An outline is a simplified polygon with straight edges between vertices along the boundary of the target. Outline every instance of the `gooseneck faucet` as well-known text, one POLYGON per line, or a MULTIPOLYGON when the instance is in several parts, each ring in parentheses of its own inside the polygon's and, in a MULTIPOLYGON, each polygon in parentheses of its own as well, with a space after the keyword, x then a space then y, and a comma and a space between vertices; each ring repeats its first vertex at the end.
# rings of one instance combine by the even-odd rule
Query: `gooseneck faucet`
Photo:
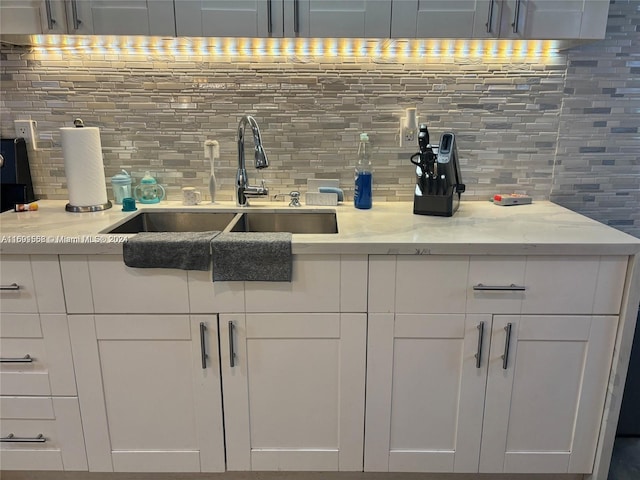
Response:
POLYGON ((238 168, 236 178, 236 205, 244 207, 249 205, 247 197, 268 196, 269 192, 265 185, 263 179, 261 186, 249 186, 245 163, 245 152, 244 141, 245 129, 248 124, 251 128, 254 142, 254 156, 256 169, 261 169, 265 168, 269 165, 266 153, 263 148, 259 128, 255 119, 249 115, 244 115, 239 122, 237 134, 238 156, 238 168))

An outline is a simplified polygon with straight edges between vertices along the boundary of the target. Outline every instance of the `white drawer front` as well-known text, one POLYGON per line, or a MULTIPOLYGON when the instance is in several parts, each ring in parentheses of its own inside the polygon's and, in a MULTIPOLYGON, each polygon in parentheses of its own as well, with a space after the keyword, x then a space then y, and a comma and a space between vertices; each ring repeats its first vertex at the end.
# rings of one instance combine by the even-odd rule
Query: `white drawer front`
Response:
POLYGON ((495 313, 516 314, 523 313, 546 314, 618 314, 620 307, 627 266, 627 257, 608 257, 586 256, 565 257, 545 256, 531 256, 527 257, 472 257, 470 261, 467 295, 467 312, 472 313, 495 313))
POLYGON ((3 255, 0 259, 0 284, 2 288, 0 292, 0 311, 10 313, 65 313, 65 304, 58 259, 56 255, 39 255, 30 257, 26 255, 3 255))
POLYGON ((4 397, 0 399, 0 436, 3 440, 0 444, 0 454, 3 470, 87 470, 87 463, 77 397, 4 397))
POLYGON ((76 395, 76 389, 66 316, 59 314, 42 315, 32 314, 4 314, 0 320, 0 359, 0 395, 36 395, 40 396, 59 395, 76 395))
POLYGON ((5 312, 38 312, 38 308, 36 299, 34 282, 29 257, 25 255, 7 256, 0 257, 0 283, 2 290, 0 290, 0 311, 5 312))

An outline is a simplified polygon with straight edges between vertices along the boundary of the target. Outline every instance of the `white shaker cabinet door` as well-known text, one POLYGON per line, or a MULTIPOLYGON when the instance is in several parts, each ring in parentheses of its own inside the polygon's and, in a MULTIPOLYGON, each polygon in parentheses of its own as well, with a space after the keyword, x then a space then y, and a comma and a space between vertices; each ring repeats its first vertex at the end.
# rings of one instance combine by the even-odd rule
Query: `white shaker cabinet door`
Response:
POLYGON ((80 34, 111 35, 158 35, 175 36, 174 4, 173 0, 129 0, 125 1, 117 0, 85 0, 73 2, 68 1, 67 12, 69 33, 80 34))
POLYGON ((192 472, 224 470, 224 452, 216 316, 160 315, 71 315, 69 319, 72 347, 90 471, 143 472, 192 472))
POLYGON ((227 469, 263 471, 285 470, 298 471, 362 471, 363 451, 366 338, 366 315, 329 313, 301 314, 220 314, 221 360, 223 382, 227 469))
POLYGON ((212 37, 283 37, 283 0, 256 1, 248 0, 175 0, 175 8, 176 28, 178 36, 212 37))
POLYGON ((369 318, 368 341, 366 433, 365 444, 365 471, 426 472, 477 472, 479 458, 491 319, 491 315, 443 314, 439 315, 389 314, 371 314, 369 318))
POLYGON ((493 320, 480 465, 480 473, 591 473, 603 410, 617 323, 617 316, 518 316, 496 315, 493 320))
POLYGON ((391 27, 391 12, 392 0, 284 0, 284 31, 285 37, 325 38, 389 38, 391 27))

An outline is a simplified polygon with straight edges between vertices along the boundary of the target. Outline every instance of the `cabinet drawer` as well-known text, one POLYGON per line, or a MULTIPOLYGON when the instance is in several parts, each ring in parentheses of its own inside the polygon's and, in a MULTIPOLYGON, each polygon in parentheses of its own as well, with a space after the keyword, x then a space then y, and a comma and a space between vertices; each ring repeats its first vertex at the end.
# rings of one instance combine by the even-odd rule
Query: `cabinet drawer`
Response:
POLYGON ((37 395, 41 396, 58 395, 76 395, 76 388, 66 316, 58 314, 45 315, 29 314, 4 314, 0 320, 0 356, 3 360, 0 364, 0 395, 37 395))
POLYGON ((87 470, 87 463, 77 397, 15 397, 1 396, 0 401, 0 436, 3 440, 0 444, 0 454, 3 470, 87 470))
POLYGON ((38 312, 61 313, 65 311, 65 306, 59 266, 57 256, 51 255, 34 256, 22 255, 3 255, 0 259, 0 284, 2 288, 0 292, 0 311, 10 313, 34 313, 38 312))
POLYGON ((100 255, 82 256, 64 255, 59 258, 67 296, 67 313, 189 313, 189 297, 186 271, 174 269, 138 268, 130 268, 125 265, 121 255, 100 255))
POLYGON ((470 261, 467 294, 467 312, 472 313, 526 313, 549 314, 619 314, 627 266, 627 257, 614 257, 580 256, 570 257, 530 256, 528 257, 472 257, 470 261))

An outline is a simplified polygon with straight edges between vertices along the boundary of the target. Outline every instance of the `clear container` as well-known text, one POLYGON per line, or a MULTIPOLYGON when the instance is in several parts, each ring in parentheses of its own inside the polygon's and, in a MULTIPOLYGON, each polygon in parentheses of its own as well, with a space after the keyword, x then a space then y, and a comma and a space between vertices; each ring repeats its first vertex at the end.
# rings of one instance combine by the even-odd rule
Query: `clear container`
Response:
POLYGON ((117 204, 122 204, 124 198, 128 198, 132 197, 132 180, 129 174, 123 169, 121 172, 115 175, 111 179, 111 181, 114 198, 114 202, 117 204))

